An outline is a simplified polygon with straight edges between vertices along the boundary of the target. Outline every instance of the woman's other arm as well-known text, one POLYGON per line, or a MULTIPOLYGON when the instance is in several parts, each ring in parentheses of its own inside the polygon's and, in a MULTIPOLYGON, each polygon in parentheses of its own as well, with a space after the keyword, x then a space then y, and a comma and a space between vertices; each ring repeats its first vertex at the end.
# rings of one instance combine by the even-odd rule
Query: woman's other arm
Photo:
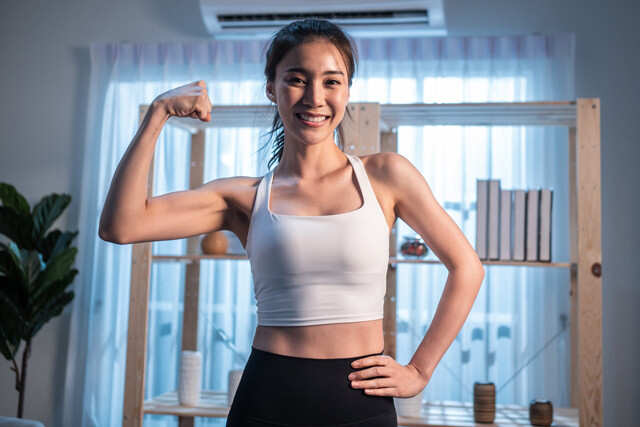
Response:
POLYGON ((385 181, 393 188, 394 199, 394 209, 397 215, 419 234, 448 269, 449 273, 444 290, 429 328, 423 340, 409 363, 416 367, 422 374, 428 380, 442 357, 462 327, 471 309, 484 277, 484 269, 476 252, 457 225, 435 199, 428 184, 421 173, 404 157, 396 153, 385 153, 384 166, 385 181))

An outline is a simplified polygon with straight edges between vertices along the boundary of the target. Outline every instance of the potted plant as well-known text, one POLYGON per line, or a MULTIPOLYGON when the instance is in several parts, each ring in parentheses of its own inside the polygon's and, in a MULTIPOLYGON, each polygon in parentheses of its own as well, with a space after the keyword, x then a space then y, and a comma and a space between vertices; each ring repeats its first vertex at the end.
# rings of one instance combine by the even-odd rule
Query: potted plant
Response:
POLYGON ((0 183, 0 234, 6 236, 9 240, 8 244, 0 242, 0 350, 6 359, 12 363, 11 369, 15 372, 16 380, 15 386, 19 394, 17 418, 22 418, 23 411, 27 369, 27 362, 30 355, 32 339, 45 323, 61 313, 63 309, 74 297, 73 291, 67 291, 68 286, 73 282, 78 270, 72 267, 78 249, 70 245, 78 232, 54 230, 47 232, 50 227, 71 202, 71 196, 67 194, 51 194, 42 198, 31 210, 27 200, 9 183, 0 183), (18 350, 24 340, 21 365, 16 361, 18 350))

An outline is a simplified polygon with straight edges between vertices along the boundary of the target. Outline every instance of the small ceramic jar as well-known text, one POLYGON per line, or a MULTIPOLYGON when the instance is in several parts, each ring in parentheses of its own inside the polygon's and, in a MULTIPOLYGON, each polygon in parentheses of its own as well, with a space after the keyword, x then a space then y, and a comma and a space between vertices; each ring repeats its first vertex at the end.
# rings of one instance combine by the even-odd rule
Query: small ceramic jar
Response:
POLYGON ((545 400, 537 400, 535 399, 530 402, 529 411, 529 416, 531 424, 537 426, 550 426, 553 421, 553 407, 551 401, 545 400))

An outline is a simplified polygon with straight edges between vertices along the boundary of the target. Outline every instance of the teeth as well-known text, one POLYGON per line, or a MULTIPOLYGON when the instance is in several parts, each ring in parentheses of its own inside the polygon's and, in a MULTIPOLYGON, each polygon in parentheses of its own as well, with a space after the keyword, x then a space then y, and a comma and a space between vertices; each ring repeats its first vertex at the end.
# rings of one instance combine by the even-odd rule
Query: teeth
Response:
POLYGON ((325 120, 327 118, 324 116, 309 116, 302 114, 298 114, 303 120, 307 121, 316 122, 320 122, 325 120))

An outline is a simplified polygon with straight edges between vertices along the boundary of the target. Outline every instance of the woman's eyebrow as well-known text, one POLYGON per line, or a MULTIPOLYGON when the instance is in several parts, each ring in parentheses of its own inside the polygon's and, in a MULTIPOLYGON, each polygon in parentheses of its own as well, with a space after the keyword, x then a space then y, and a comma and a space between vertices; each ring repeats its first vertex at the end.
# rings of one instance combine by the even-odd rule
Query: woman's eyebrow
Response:
MULTIPOLYGON (((303 68, 297 67, 292 67, 287 69, 286 68, 285 72, 297 72, 305 74, 307 74, 307 70, 303 68)), ((343 75, 345 74, 341 71, 337 70, 328 70, 323 73, 323 75, 337 74, 338 75, 343 75)))

